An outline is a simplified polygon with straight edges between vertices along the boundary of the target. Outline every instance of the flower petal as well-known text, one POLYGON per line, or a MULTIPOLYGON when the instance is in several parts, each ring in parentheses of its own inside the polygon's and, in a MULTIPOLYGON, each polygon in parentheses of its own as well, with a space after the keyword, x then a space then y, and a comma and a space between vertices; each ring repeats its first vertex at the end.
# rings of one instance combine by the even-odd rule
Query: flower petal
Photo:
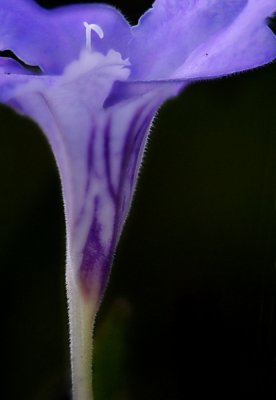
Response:
POLYGON ((20 74, 20 75, 24 74, 28 75, 29 74, 33 74, 31 71, 25 68, 16 61, 14 59, 6 57, 2 58, 0 56, 0 76, 4 74, 4 75, 15 74, 20 74))
POLYGON ((126 67, 127 63, 122 60, 120 54, 111 50, 106 57, 99 53, 89 53, 84 51, 79 59, 68 65, 63 75, 59 76, 39 76, 25 77, 9 75, 11 84, 5 88, 6 96, 5 103, 15 102, 17 110, 28 115, 38 122, 49 139, 60 167, 67 201, 69 203, 67 216, 70 222, 75 223, 81 207, 81 201, 84 195, 85 179, 85 170, 80 170, 82 161, 86 152, 90 131, 91 121, 96 120, 103 108, 103 104, 110 92, 115 80, 128 78, 129 71, 126 67), (73 195, 74 200, 70 201, 73 195))
POLYGON ((83 255, 80 266, 79 275, 84 293, 89 294, 95 276, 100 276, 99 281, 101 282, 100 291, 102 296, 107 282, 114 253, 127 215, 129 211, 147 135, 152 119, 159 105, 158 96, 153 99, 153 94, 148 95, 117 104, 105 110, 102 120, 92 131, 91 138, 91 148, 89 170, 87 177, 87 187, 89 187, 90 197, 89 205, 81 216, 80 225, 86 220, 90 222, 89 231, 83 250, 83 255))
POLYGON ((108 277, 113 254, 129 209, 146 138, 150 124, 156 110, 165 99, 177 92, 175 85, 152 86, 140 90, 136 83, 136 97, 127 82, 127 100, 117 99, 111 106, 104 105, 111 92, 114 82, 126 80, 129 74, 128 63, 122 60, 118 52, 110 51, 106 56, 96 53, 83 52, 79 60, 71 63, 60 77, 9 75, 5 81, 5 101, 19 111, 29 116, 39 124, 51 143, 60 172, 63 190, 67 230, 69 272, 72 276, 72 282, 80 282, 84 293, 89 294, 98 290, 102 293, 108 277))
POLYGON ((82 23, 85 21, 99 25, 104 32, 105 38, 101 39, 92 33, 92 45, 95 50, 105 54, 112 48, 124 55, 126 46, 130 38, 130 29, 128 24, 121 14, 111 7, 98 4, 89 4, 61 7, 50 11, 42 8, 31 0, 1 0, 0 13, 0 50, 10 50, 26 64, 38 66, 47 74, 57 74, 62 72, 67 64, 78 58, 81 49, 85 48, 85 29, 82 23))
POLYGON ((267 27, 266 20, 276 9, 275 0, 190 0, 185 1, 177 0, 156 0, 152 8, 142 17, 138 26, 133 29, 134 38, 130 47, 130 61, 134 66, 132 78, 149 80, 174 78, 179 79, 213 77, 256 67, 272 61, 276 56, 276 39, 271 30, 267 27))
POLYGON ((276 36, 268 26, 267 19, 276 8, 275 0, 263 1, 258 2, 250 1, 244 10, 231 26, 218 36, 212 38, 200 46, 191 54, 183 65, 173 74, 173 78, 178 79, 188 75, 190 78, 199 77, 210 78, 224 75, 255 68, 266 64, 272 61, 276 58, 276 36))

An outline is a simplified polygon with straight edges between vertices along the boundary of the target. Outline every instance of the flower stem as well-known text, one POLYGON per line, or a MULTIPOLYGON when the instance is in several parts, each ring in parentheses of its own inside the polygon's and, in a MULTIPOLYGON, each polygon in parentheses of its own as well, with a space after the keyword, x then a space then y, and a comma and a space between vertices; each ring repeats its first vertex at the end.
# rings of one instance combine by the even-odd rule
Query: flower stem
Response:
POLYGON ((76 283, 69 279, 67 274, 67 291, 69 310, 70 343, 72 380, 72 400, 93 400, 92 383, 92 361, 93 339, 93 331, 97 308, 97 302, 96 298, 85 299, 76 283))

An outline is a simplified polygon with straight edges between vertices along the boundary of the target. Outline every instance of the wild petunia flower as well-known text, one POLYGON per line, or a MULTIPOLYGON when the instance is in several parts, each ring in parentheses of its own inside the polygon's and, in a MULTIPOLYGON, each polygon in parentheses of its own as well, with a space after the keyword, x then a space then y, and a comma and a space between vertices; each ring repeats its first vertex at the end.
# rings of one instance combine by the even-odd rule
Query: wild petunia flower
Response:
POLYGON ((146 139, 153 117, 161 104, 194 80, 214 78, 257 67, 272 61, 276 58, 276 38, 268 24, 268 19, 276 10, 276 0, 156 0, 151 8, 140 20, 137 26, 131 27, 119 12, 110 6, 98 4, 68 6, 47 11, 31 0, 1 0, 0 5, 0 101, 36 121, 49 140, 57 163, 62 183, 67 235, 67 257, 66 278, 69 308, 73 394, 75 400, 92 400, 91 374, 92 352, 92 333, 95 316, 107 282, 114 252, 129 210, 146 139))

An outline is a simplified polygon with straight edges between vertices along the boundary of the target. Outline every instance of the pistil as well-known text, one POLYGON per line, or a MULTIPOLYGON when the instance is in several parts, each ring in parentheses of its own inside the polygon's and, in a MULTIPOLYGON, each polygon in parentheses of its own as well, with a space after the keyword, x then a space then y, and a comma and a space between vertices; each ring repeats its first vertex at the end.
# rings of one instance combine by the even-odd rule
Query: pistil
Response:
POLYGON ((98 35, 100 39, 103 39, 104 35, 104 33, 102 29, 99 25, 95 24, 90 24, 86 22, 83 22, 83 24, 86 30, 86 48, 88 51, 92 51, 92 45, 91 32, 94 31, 98 35))

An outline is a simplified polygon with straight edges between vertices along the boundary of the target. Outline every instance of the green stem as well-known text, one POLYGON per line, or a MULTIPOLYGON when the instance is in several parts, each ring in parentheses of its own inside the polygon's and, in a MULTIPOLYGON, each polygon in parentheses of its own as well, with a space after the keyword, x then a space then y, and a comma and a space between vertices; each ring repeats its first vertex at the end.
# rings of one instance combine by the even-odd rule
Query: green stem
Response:
POLYGON ((92 361, 93 339, 93 331, 95 319, 97 311, 97 306, 98 302, 96 296, 92 296, 86 300, 80 290, 80 287, 71 279, 69 278, 67 273, 67 291, 69 314, 70 340, 71 363, 72 379, 72 386, 73 400, 93 400, 92 383, 92 361))

